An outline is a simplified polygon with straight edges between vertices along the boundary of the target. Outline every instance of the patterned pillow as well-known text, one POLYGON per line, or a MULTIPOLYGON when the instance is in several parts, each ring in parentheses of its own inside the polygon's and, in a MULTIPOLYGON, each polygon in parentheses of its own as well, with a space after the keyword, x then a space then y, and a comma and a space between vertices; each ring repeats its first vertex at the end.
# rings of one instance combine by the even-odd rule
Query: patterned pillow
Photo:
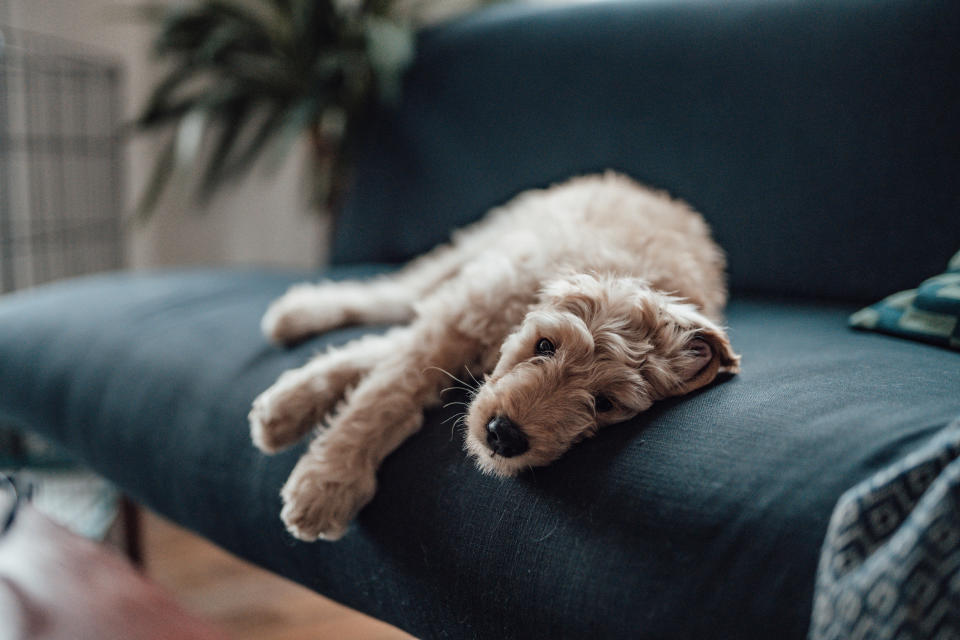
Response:
POLYGON ((926 280, 917 288, 896 293, 851 315, 848 321, 852 327, 878 331, 960 350, 960 251, 950 261, 946 272, 926 280))

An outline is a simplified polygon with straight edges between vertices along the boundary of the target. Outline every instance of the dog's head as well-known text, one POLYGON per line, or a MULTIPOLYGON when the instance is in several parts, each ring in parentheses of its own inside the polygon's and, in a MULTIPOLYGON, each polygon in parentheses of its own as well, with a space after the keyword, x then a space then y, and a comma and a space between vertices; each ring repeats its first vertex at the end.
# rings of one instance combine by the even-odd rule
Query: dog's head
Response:
POLYGON ((594 435, 600 427, 632 418, 660 399, 685 394, 710 383, 720 371, 738 372, 739 359, 722 329, 681 299, 656 291, 641 279, 608 275, 575 274, 549 283, 516 331, 504 341, 497 366, 479 388, 468 410, 466 448, 483 471, 504 476, 513 475, 525 468, 544 465, 556 460, 576 441, 594 435))

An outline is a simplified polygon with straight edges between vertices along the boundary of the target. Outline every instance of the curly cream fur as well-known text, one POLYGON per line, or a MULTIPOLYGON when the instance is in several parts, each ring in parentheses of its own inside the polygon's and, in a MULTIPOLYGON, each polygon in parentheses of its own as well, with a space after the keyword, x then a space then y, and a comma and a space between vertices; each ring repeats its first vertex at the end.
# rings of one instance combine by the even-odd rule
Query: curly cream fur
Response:
POLYGON ((284 485, 282 518, 293 535, 304 540, 340 538, 357 512, 374 496, 378 464, 421 426, 423 409, 436 404, 450 374, 484 374, 465 415, 465 447, 481 470, 504 477, 555 460, 576 441, 594 434, 600 427, 631 418, 661 398, 687 393, 712 381, 719 371, 738 372, 739 360, 719 323, 725 302, 724 259, 701 216, 683 202, 644 187, 617 173, 580 177, 548 189, 525 192, 475 224, 454 234, 453 241, 423 256, 395 274, 366 281, 298 285, 268 308, 261 327, 277 343, 290 343, 347 323, 408 323, 380 336, 369 336, 323 354, 301 368, 287 372, 255 401, 249 417, 254 444, 270 453, 293 443, 325 422, 284 485), (487 423, 496 416, 507 416, 524 434, 530 449, 512 457, 494 454, 487 442, 487 423), (551 356, 534 353, 539 339, 548 338, 557 348, 551 356), (608 411, 596 412, 596 397, 601 394, 613 404, 608 411))

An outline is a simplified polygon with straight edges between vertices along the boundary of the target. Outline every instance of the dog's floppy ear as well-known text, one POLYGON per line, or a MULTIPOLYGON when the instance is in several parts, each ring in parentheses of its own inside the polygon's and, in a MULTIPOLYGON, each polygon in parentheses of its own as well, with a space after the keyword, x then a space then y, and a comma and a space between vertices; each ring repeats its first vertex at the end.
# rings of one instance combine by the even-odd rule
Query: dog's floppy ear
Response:
POLYGON ((739 373, 740 356, 734 353, 728 338, 722 329, 709 323, 691 336, 683 347, 684 356, 679 367, 681 382, 672 395, 684 395, 702 387, 713 381, 720 372, 739 373))
POLYGON ((665 391, 664 396, 676 396, 689 393, 712 382, 720 372, 738 373, 740 358, 733 350, 725 331, 702 313, 693 305, 674 298, 669 298, 659 308, 663 329, 660 335, 661 353, 668 359, 673 381, 665 391))

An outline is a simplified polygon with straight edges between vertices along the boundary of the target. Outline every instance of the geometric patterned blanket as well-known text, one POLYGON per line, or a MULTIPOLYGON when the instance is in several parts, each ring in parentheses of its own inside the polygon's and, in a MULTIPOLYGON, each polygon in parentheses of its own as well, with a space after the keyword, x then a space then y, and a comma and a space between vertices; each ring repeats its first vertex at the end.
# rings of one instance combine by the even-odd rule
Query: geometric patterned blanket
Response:
POLYGON ((936 436, 927 446, 885 469, 845 493, 838 502, 829 525, 818 568, 810 633, 810 640, 845 640, 855 638, 941 640, 960 638, 960 418, 936 436))

